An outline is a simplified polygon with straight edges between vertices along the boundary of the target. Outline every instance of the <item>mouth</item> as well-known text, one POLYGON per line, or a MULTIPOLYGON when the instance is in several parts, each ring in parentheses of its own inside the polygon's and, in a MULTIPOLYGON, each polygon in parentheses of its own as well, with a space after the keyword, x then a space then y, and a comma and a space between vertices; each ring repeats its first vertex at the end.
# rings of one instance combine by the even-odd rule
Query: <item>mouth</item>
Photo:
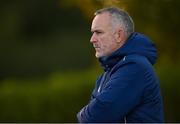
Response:
POLYGON ((97 48, 101 48, 99 47, 93 47, 96 49, 97 48))
POLYGON ((101 48, 99 47, 94 47, 95 50, 99 50, 101 48))
POLYGON ((94 45, 93 47, 96 49, 101 47, 94 45))
POLYGON ((94 49, 97 51, 101 50, 100 49, 100 48, 97 44, 93 44, 94 49))

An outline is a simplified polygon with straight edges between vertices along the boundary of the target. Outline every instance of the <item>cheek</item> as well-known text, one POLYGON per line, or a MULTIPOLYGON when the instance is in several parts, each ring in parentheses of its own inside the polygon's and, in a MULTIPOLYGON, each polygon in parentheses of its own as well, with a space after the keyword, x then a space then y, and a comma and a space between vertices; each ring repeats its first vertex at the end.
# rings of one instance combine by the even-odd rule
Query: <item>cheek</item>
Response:
POLYGON ((109 42, 104 41, 101 45, 101 51, 99 52, 101 52, 105 55, 109 53, 110 51, 111 44, 110 46, 109 42))
POLYGON ((99 37, 99 44, 102 50, 105 51, 109 51, 113 45, 113 41, 114 43, 113 39, 114 38, 109 35, 107 36, 108 35, 103 35, 105 36, 99 37))
POLYGON ((114 39, 105 39, 107 40, 102 43, 104 44, 101 44, 104 52, 109 53, 113 52, 116 46, 115 41, 112 40, 114 39))
POLYGON ((112 46, 113 45, 113 41, 111 40, 114 40, 109 37, 105 38, 102 40, 102 42, 103 47, 105 47, 107 48, 108 46, 108 48, 112 46))

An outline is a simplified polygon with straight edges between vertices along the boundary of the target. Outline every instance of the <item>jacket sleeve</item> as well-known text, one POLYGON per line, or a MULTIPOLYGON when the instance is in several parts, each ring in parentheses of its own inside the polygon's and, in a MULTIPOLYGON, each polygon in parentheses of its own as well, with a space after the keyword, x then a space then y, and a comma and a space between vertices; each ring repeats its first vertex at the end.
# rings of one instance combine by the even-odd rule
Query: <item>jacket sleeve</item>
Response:
POLYGON ((111 78, 110 79, 100 93, 93 99, 84 107, 81 110, 77 115, 78 121, 82 123, 105 122, 123 122, 124 120, 125 115, 137 105, 140 100, 143 90, 143 85, 144 79, 143 74, 144 76, 144 71, 141 66, 140 66, 135 63, 127 63, 129 64, 125 64, 118 68, 118 70, 112 74, 111 78))

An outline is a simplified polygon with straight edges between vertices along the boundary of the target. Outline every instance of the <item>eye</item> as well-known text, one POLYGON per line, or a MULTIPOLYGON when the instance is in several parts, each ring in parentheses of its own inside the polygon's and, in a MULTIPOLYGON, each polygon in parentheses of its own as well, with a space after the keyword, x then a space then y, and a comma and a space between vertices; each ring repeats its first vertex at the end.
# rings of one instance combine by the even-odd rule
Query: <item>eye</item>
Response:
POLYGON ((96 33, 94 34, 98 35, 103 34, 105 32, 98 30, 94 30, 96 31, 92 31, 92 34, 96 33))
POLYGON ((99 31, 96 31, 96 34, 101 34, 103 32, 99 31))
POLYGON ((98 35, 103 34, 103 32, 101 31, 96 31, 94 32, 98 35))

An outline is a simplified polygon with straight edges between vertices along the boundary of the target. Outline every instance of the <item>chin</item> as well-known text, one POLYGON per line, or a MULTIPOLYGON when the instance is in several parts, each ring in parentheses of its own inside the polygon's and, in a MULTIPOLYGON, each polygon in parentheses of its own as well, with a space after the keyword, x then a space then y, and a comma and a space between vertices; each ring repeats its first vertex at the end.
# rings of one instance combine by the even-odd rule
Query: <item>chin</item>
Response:
POLYGON ((95 54, 96 58, 99 58, 105 56, 97 53, 95 54))
POLYGON ((101 56, 97 53, 95 54, 96 58, 100 58, 101 56))
POLYGON ((96 55, 95 54, 96 58, 100 58, 100 57, 96 55))

